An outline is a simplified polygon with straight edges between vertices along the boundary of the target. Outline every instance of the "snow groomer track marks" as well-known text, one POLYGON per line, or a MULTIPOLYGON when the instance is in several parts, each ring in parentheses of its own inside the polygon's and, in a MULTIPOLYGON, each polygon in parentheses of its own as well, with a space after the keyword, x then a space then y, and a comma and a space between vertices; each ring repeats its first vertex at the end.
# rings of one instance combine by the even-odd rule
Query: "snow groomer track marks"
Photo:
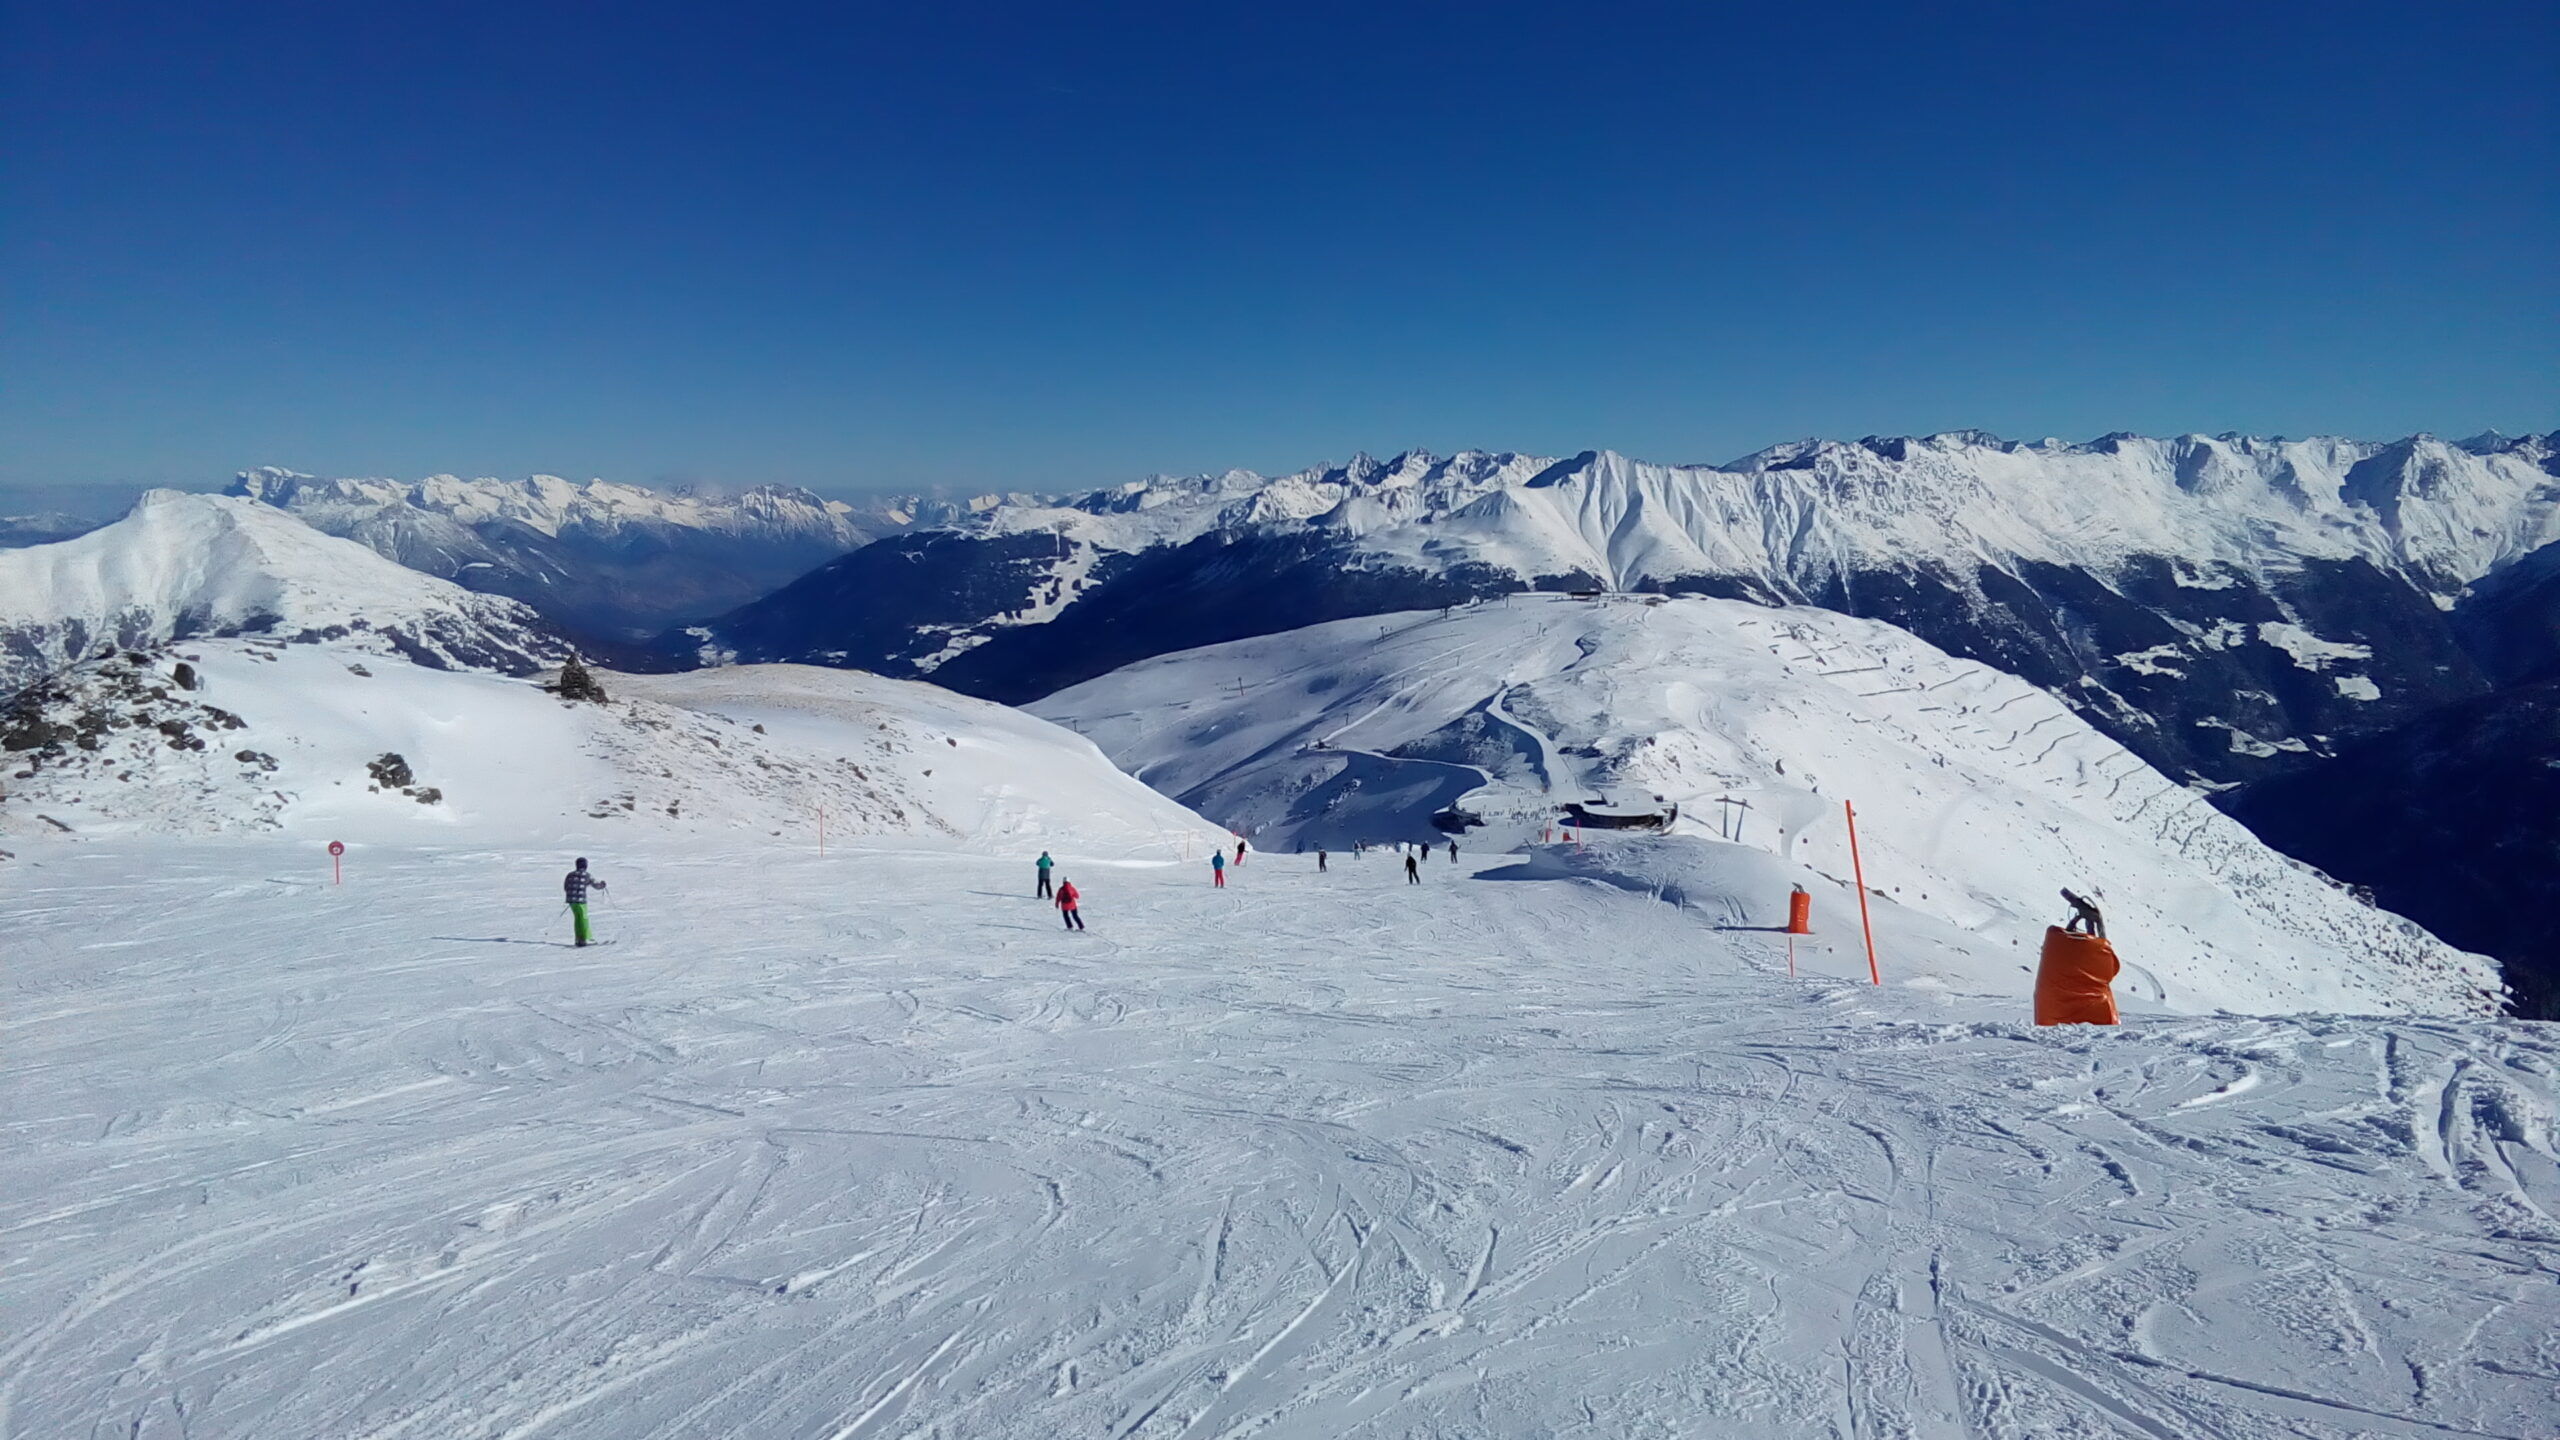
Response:
POLYGON ((284 842, 97 844, 21 876, 4 1047, 14 1140, 0 1166, 11 1340, 0 1358, 0 1434, 624 1436, 641 1433, 979 1437, 1496 1435, 2325 1437, 2549 1434, 2560 1301, 2554 1119, 2560 1048, 2544 1027, 2489 1021, 2137 1016, 2121 1031, 2033 1030, 2013 996, 1786 977, 1766 941, 1609 886, 1481 881, 1475 856, 1410 888, 1388 860, 1255 855, 1222 892, 1181 864, 1078 866, 1093 933, 1063 942, 1014 859, 885 847, 731 858, 661 837, 609 861, 613 950, 552 953, 478 942, 520 874, 551 885, 552 857, 489 848, 369 852, 363 892, 261 885, 307 861, 284 842), (71 884, 116 896, 131 947, 102 951, 62 894, 71 884))

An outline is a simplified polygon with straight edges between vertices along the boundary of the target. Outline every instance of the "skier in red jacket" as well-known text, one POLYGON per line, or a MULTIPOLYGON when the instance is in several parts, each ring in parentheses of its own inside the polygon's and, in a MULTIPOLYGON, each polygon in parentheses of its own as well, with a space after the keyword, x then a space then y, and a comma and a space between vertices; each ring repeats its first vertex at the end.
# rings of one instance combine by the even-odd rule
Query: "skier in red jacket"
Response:
POLYGON ((1054 902, 1061 913, 1065 928, 1082 931, 1085 927, 1078 912, 1080 896, 1072 881, 1061 881, 1056 889, 1054 902))

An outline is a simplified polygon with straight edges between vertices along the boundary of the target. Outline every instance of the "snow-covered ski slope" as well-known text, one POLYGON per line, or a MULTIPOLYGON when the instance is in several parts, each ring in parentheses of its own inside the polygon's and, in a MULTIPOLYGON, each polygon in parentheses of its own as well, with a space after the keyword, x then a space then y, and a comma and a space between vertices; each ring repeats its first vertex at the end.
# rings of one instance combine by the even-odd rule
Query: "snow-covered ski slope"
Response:
MULTIPOLYGON (((751 835, 816 845, 821 816, 833 835, 907 835, 961 848, 1071 842, 1121 855, 1202 853, 1226 834, 1115 769, 1087 740, 1021 712, 923 685, 851 672, 776 666, 657 678, 598 671, 612 704, 570 704, 529 679, 423 668, 354 641, 299 644, 243 638, 194 642, 80 666, 38 692, 32 716, 53 728, 49 745, 13 753, 0 785, 0 836, 209 835, 261 830, 354 843, 540 843, 599 847, 647 834, 751 835), (401 757, 412 779, 383 786, 368 767, 387 753, 401 757), (182 662, 194 673, 192 691, 173 680, 182 662)), ((7 724, 12 745, 28 721, 14 711, 7 724)))
MULTIPOLYGON (((1642 888, 1709 891, 1734 861, 1693 843, 1712 836, 1780 859, 1768 884, 1805 883, 1832 917, 1855 913, 1844 801, 1856 804, 1868 885, 1930 939, 1923 974, 1977 991, 2015 994, 2064 885, 2102 896, 2142 997, 2171 1009, 2487 1012, 2499 984, 2491 961, 2453 949, 2293 863, 2024 681, 1946 654, 1893 627, 1827 612, 1714 600, 1522 596, 1455 611, 1345 621, 1143 661, 1044 700, 1033 709, 1087 731, 1125 768, 1205 814, 1281 849, 1437 838, 1431 815, 1453 805, 1487 822, 1460 844, 1500 848, 1539 835, 1566 802, 1603 799, 1657 812, 1677 804, 1683 845, 1642 849, 1642 888)), ((1586 865, 1639 854, 1620 844, 1586 857, 1586 865)))
POLYGON ((1691 1440, 2299 1440, 2461 1436, 2543 1440, 2560 1427, 2560 1040, 2530 1023, 2329 1017, 2153 1019, 2119 1031, 2033 1031, 2014 1002, 1784 973, 1774 940, 1602 884, 1514 879, 1517 861, 1473 854, 1409 887, 1390 860, 1254 855, 1220 892, 1199 866, 1108 864, 1059 846, 1093 928, 1071 937, 1030 893, 1030 845, 1002 858, 869 842, 825 857, 748 832, 600 848, 602 950, 561 948, 557 849, 364 847, 337 889, 315 839, 47 841, 5 872, 0 1067, 10 1143, 0 1149, 0 1437, 755 1437, 940 1440, 1687 1437, 1691 1440))
POLYGON ((144 645, 178 637, 257 631, 284 636, 306 633, 364 634, 429 663, 527 672, 562 650, 532 610, 511 600, 478 594, 398 565, 353 542, 328 536, 275 509, 246 499, 161 490, 149 492, 118 522, 68 541, 0 552, 0 693, 106 646, 144 645))

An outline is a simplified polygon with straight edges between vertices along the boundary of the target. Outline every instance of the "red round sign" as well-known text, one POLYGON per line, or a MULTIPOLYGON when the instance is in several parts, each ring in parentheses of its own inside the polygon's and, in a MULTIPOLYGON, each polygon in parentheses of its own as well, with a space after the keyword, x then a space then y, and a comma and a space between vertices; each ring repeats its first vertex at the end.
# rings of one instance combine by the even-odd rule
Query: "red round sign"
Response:
POLYGON ((332 841, 328 847, 328 853, 335 857, 342 856, 346 850, 342 842, 332 841))

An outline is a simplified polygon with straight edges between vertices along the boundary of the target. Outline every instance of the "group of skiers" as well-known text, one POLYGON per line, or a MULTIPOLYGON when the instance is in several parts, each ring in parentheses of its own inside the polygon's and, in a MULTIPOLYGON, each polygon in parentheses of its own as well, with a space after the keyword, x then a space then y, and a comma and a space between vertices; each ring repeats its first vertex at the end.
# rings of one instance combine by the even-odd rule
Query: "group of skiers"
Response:
MULTIPOLYGON (((1060 912, 1066 928, 1081 930, 1085 928, 1079 913, 1080 894, 1071 882, 1052 883, 1053 857, 1044 849, 1035 862, 1037 898, 1049 898, 1060 912)), ((1222 846, 1213 850, 1209 858, 1212 888, 1226 889, 1228 869, 1243 866, 1250 847, 1245 838, 1237 837, 1232 860, 1222 846)), ((1399 843, 1408 884, 1420 884, 1420 860, 1431 852, 1432 845, 1417 842, 1409 848, 1399 843)), ((1315 853, 1319 872, 1329 871, 1329 851, 1319 848, 1315 853)), ((1457 861, 1459 848, 1453 840, 1446 842, 1447 859, 1453 864, 1457 861)), ((1363 853, 1369 846, 1356 844, 1353 853, 1363 853)))
MULTIPOLYGON (((2095 902, 2066 888, 2060 893, 2073 912, 2066 926, 2049 927, 2036 981, 2035 1016, 2037 1024, 2119 1023, 2111 986, 2120 966, 2107 937, 2103 915, 2095 902)), ((572 919, 574 945, 582 948, 594 943, 588 908, 590 892, 609 889, 593 872, 586 857, 578 857, 564 879, 564 900, 572 919)), ((1051 899, 1067 929, 1081 931, 1080 894, 1071 880, 1053 880, 1054 858, 1044 849, 1035 861, 1036 897, 1051 899)), ((1420 860, 1432 847, 1418 844, 1409 849, 1401 845, 1408 884, 1420 884, 1420 860)), ((1224 888, 1230 862, 1222 846, 1210 856, 1213 887, 1224 888)), ((1238 837, 1232 864, 1241 867, 1249 850, 1246 840, 1238 837)), ((1319 872, 1327 870, 1328 851, 1315 851, 1319 872)), ((1455 864, 1459 848, 1454 840, 1447 842, 1448 859, 1455 864)), ((1355 845, 1354 854, 1364 852, 1366 845, 1355 845)))
MULTIPOLYGON (((1435 846, 1427 842, 1414 842, 1410 848, 1400 841, 1394 847, 1403 857, 1408 883, 1420 884, 1420 861, 1431 853, 1435 846)), ((1320 848, 1315 852, 1319 873, 1329 870, 1329 850, 1320 848)), ((1453 864, 1457 862, 1459 847, 1453 839, 1446 842, 1447 859, 1453 864)), ((1352 851, 1355 857, 1365 854, 1370 847, 1366 842, 1355 842, 1352 851)))
POLYGON ((1071 881, 1060 881, 1053 890, 1051 873, 1055 866, 1052 856, 1044 849, 1035 863, 1037 874, 1037 897, 1050 898, 1061 915, 1064 928, 1078 931, 1085 928, 1079 912, 1080 894, 1071 881))
MULTIPOLYGON (((1228 869, 1243 866, 1250 846, 1241 835, 1235 841, 1233 860, 1229 859, 1223 847, 1213 849, 1209 859, 1213 888, 1225 889, 1228 869)), ((1396 847, 1401 852, 1408 884, 1420 884, 1420 861, 1434 849, 1429 843, 1416 842, 1409 848, 1400 842, 1396 847)), ((1076 913, 1076 893, 1072 884, 1065 884, 1055 892, 1054 900, 1070 928, 1085 928, 1076 913)), ((1050 872, 1055 862, 1045 849, 1035 863, 1038 897, 1052 897, 1050 872)), ((1319 873, 1329 872, 1329 850, 1320 848, 1314 852, 1319 873)), ((1455 864, 1460 849, 1455 840, 1446 841, 1447 860, 1455 864)), ((1355 843, 1354 854, 1364 853, 1369 847, 1364 843, 1355 843)))
MULTIPOLYGON (((579 856, 564 879, 564 898, 572 918, 574 944, 580 948, 594 943, 588 909, 589 892, 607 889, 606 883, 591 872, 588 859, 579 856)), ((1036 897, 1050 899, 1061 915, 1064 928, 1081 931, 1086 928, 1079 912, 1081 895, 1071 880, 1053 879, 1057 861, 1044 849, 1035 861, 1036 897)), ((1248 841, 1238 836, 1231 863, 1223 847, 1213 850, 1210 860, 1213 887, 1224 888, 1229 865, 1242 866, 1249 849, 1248 841)), ((1431 847, 1418 844, 1405 854, 1405 869, 1409 883, 1420 883, 1419 860, 1431 847)), ((1328 852, 1316 851, 1319 871, 1327 869, 1328 852)), ((1455 863, 1459 847, 1451 840, 1447 846, 1449 861, 1455 863)), ((1355 845, 1355 853, 1367 847, 1355 845)))

